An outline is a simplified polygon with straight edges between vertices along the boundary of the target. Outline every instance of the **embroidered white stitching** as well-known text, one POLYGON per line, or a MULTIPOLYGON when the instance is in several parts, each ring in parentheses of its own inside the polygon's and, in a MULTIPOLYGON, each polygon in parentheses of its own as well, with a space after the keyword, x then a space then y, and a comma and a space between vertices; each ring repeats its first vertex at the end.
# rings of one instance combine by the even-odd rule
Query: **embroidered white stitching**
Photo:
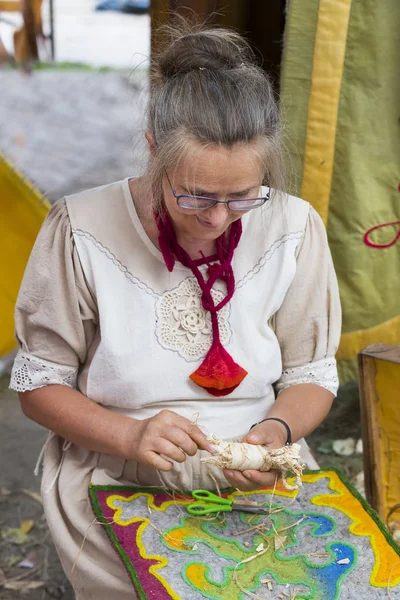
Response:
MULTIPOLYGON (((86 231, 78 229, 72 229, 73 233, 79 236, 84 237, 93 243, 95 247, 109 258, 132 283, 156 299, 160 298, 161 294, 157 294, 155 291, 129 272, 126 266, 117 259, 110 249, 101 244, 93 235, 86 231)), ((290 232, 284 235, 273 243, 266 251, 253 268, 240 280, 236 284, 236 290, 244 285, 262 269, 275 253, 278 248, 288 241, 295 239, 302 239, 303 231, 290 232)), ((162 293, 168 292, 168 290, 162 293)))
POLYGON ((280 238, 273 243, 263 255, 256 264, 241 280, 237 282, 236 287, 238 289, 244 285, 257 274, 272 257, 275 253, 278 248, 288 241, 294 239, 300 239, 303 235, 304 231, 298 231, 296 232, 292 232, 285 234, 280 238))
POLYGON ((136 277, 132 275, 125 265, 118 260, 115 256, 110 250, 110 249, 102 245, 93 235, 88 232, 78 229, 72 229, 73 233, 79 236, 84 237, 93 243, 94 246, 101 252, 107 256, 119 269, 129 281, 150 295, 154 298, 158 299, 161 296, 158 294, 143 282, 136 277))

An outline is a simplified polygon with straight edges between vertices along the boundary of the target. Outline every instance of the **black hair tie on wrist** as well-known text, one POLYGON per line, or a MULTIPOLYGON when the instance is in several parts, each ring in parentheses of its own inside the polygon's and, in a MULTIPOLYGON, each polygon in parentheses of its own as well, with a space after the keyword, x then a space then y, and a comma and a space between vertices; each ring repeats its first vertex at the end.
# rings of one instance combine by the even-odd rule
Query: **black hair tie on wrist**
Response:
POLYGON ((292 445, 292 437, 290 428, 288 424, 283 420, 279 418, 267 418, 265 419, 252 425, 250 429, 250 430, 256 426, 257 425, 262 423, 266 421, 272 420, 280 422, 285 427, 287 434, 287 439, 285 445, 292 445))

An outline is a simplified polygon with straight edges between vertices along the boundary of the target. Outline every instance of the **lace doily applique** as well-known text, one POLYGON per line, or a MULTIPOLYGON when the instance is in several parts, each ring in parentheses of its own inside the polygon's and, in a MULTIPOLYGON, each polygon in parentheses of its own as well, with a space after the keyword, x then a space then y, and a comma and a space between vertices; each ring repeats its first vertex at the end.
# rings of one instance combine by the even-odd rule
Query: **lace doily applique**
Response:
POLYGON ((11 375, 10 388, 18 392, 29 391, 53 384, 60 385, 64 385, 72 388, 76 387, 76 383, 78 368, 53 363, 19 351, 15 359, 11 375))
POLYGON ((335 358, 326 358, 300 366, 286 369, 282 373, 281 377, 276 384, 276 389, 278 393, 293 385, 300 384, 314 384, 323 387, 335 395, 336 395, 339 385, 335 358))
MULTIPOLYGON (((156 333, 158 341, 163 348, 178 352, 181 357, 188 361, 196 361, 205 356, 209 350, 212 342, 212 330, 210 313, 203 309, 201 302, 201 290, 195 278, 187 278, 176 288, 162 294, 156 305, 157 322, 156 333)), ((218 316, 221 344, 228 344, 231 334, 229 323, 229 303, 218 312, 218 316)), ((218 304, 224 297, 223 293, 215 289, 211 291, 214 302, 218 304)))

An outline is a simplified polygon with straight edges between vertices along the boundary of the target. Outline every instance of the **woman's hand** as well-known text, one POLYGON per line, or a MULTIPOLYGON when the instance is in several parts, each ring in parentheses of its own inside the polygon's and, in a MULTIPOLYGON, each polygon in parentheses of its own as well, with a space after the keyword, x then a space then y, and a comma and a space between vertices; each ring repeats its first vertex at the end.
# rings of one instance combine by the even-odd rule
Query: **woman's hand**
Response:
POLYGON ((168 459, 181 463, 185 461, 187 455, 194 456, 199 448, 212 452, 214 451, 212 445, 207 441, 206 436, 196 425, 187 419, 169 410, 163 410, 155 416, 144 420, 137 420, 132 422, 132 433, 129 441, 127 454, 129 458, 163 471, 170 471, 174 466, 168 459))
POLYGON ((194 455, 200 448, 212 453, 215 451, 200 428, 187 419, 169 410, 163 410, 154 417, 143 420, 134 419, 114 412, 98 404, 75 389, 62 385, 51 385, 19 394, 22 408, 25 415, 56 433, 65 439, 90 450, 137 461, 165 471, 170 471, 174 466, 168 459, 183 463, 187 455, 194 455))
MULTIPOLYGON (((236 470, 224 470, 224 475, 232 487, 238 488, 243 491, 250 491, 265 487, 273 486, 278 473, 274 470, 263 472, 255 470, 249 470, 241 472, 236 470)), ((277 421, 267 421, 254 427, 241 441, 246 443, 264 445, 272 449, 279 448, 285 445, 287 438, 287 433, 285 427, 277 421)))

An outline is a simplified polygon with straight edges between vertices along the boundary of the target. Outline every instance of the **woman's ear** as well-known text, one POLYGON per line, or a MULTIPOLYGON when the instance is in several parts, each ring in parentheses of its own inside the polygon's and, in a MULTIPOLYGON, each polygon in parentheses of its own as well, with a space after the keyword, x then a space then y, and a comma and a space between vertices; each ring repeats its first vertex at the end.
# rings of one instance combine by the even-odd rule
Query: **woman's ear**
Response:
POLYGON ((154 158, 157 150, 155 141, 153 136, 150 132, 146 132, 145 136, 148 143, 149 149, 152 157, 154 158))

